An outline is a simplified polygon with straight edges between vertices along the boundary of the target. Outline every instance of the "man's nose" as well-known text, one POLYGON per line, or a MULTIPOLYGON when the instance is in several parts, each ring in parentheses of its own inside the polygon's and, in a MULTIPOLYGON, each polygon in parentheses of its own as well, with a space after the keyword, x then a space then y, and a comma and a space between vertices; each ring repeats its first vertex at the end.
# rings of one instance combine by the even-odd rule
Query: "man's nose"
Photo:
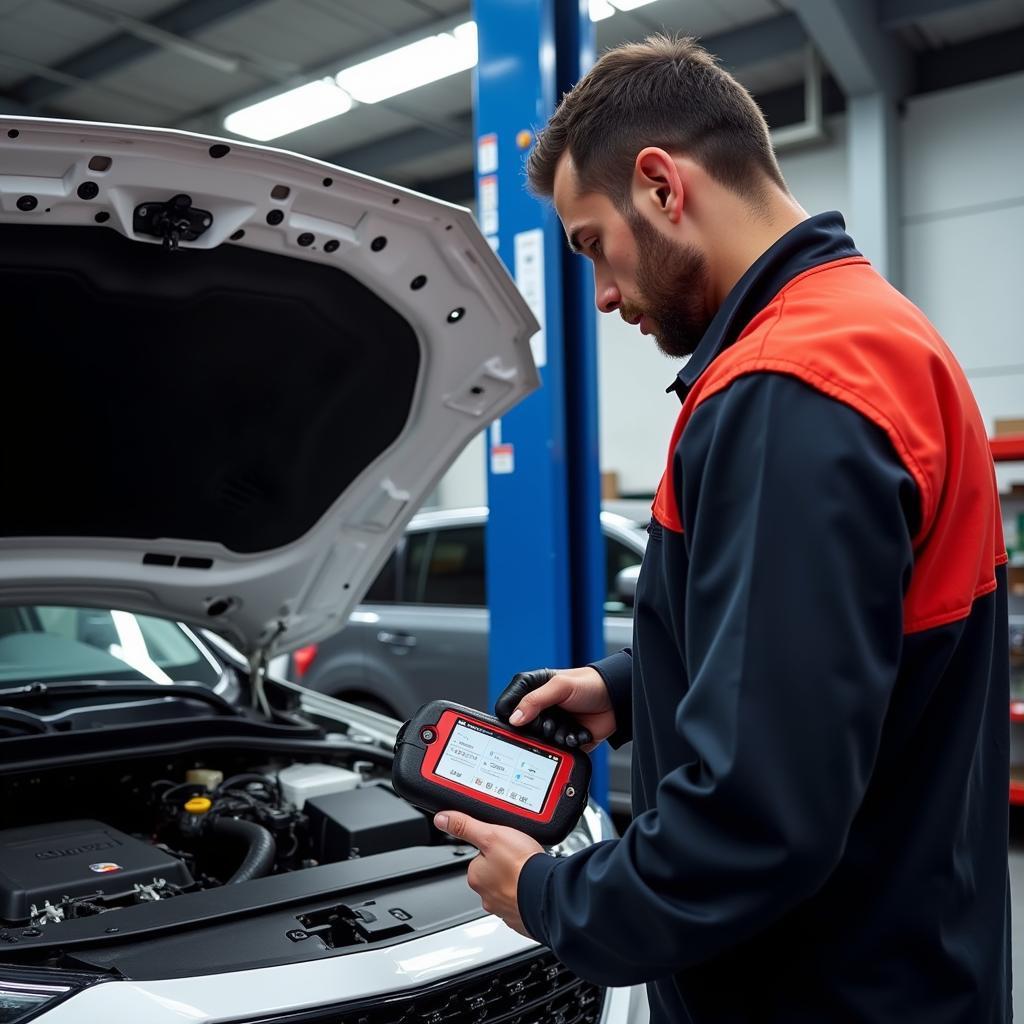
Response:
POLYGON ((595 275, 595 301, 598 310, 603 313, 609 313, 621 307, 622 298, 617 286, 612 281, 603 281, 595 275))

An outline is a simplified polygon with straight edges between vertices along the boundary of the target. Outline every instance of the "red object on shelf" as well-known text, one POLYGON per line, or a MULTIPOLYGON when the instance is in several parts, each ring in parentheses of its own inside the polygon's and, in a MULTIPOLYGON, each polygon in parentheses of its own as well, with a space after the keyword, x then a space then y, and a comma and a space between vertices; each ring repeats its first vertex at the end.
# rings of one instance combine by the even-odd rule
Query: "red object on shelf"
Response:
POLYGON ((990 438, 990 445, 994 461, 1024 461, 1024 434, 1010 434, 990 438))
POLYGON ((1009 802, 1014 805, 1019 805, 1024 804, 1024 783, 1015 780, 1011 780, 1009 786, 1009 802))

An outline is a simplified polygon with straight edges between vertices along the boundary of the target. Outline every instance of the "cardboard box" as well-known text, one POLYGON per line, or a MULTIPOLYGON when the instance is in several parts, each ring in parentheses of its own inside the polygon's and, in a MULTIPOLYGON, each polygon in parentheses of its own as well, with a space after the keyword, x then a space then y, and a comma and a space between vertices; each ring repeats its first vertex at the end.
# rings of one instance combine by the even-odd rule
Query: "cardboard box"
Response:
POLYGON ((994 436, 1000 437, 1010 435, 1024 434, 1024 418, 996 418, 994 425, 994 436))
POLYGON ((619 474, 615 471, 607 471, 601 473, 601 496, 603 500, 615 499, 619 497, 619 474))

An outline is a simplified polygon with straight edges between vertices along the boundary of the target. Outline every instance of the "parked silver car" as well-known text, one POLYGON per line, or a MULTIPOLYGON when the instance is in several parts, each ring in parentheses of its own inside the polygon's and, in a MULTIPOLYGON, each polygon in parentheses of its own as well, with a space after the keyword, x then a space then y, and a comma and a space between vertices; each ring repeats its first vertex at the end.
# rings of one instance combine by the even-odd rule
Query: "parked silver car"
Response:
MULTIPOLYGON (((486 507, 420 513, 412 521, 403 538, 343 631, 315 645, 309 645, 294 652, 287 675, 305 686, 394 717, 407 718, 427 699, 444 698, 480 708, 487 706, 489 612, 486 606, 485 557, 486 507)), ((605 510, 601 522, 606 544, 605 643, 609 653, 630 645, 632 633, 632 594, 648 536, 644 528, 634 520, 605 510)), ((616 813, 629 813, 629 747, 612 753, 610 781, 611 807, 616 813)), ((528 643, 524 641, 524 668, 531 668, 528 643)))

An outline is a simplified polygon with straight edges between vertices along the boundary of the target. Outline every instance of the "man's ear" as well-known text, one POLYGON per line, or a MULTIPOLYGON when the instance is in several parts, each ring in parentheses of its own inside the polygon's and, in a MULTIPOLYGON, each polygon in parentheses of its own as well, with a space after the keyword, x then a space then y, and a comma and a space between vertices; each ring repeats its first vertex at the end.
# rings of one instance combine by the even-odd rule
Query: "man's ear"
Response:
POLYGON ((685 198, 683 182, 674 159, 666 150, 656 147, 647 147, 639 152, 635 160, 632 185, 634 206, 639 209, 646 208, 649 216, 667 216, 672 224, 676 224, 681 220, 685 198))

